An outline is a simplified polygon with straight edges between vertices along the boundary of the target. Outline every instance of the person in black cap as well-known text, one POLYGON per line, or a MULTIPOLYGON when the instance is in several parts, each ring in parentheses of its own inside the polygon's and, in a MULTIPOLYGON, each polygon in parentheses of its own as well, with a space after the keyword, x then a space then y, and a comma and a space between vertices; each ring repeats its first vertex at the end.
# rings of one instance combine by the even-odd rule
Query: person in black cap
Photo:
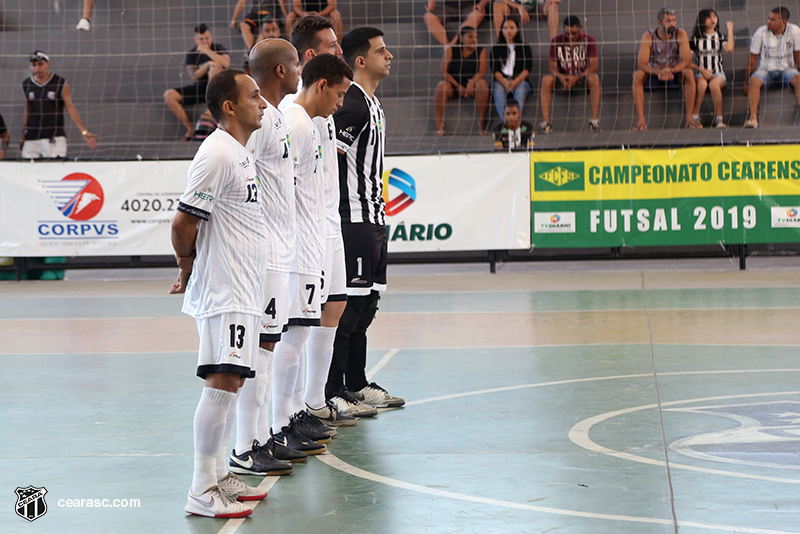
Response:
POLYGON ((50 62, 49 57, 45 52, 38 50, 29 56, 30 62, 31 76, 22 82, 22 87, 25 97, 25 107, 23 125, 23 137, 21 145, 21 158, 26 159, 51 158, 65 158, 67 149, 66 135, 64 129, 64 110, 66 110, 73 122, 80 131, 89 148, 94 150, 97 146, 96 135, 87 130, 81 120, 80 116, 71 99, 70 87, 65 79, 49 71, 50 62))

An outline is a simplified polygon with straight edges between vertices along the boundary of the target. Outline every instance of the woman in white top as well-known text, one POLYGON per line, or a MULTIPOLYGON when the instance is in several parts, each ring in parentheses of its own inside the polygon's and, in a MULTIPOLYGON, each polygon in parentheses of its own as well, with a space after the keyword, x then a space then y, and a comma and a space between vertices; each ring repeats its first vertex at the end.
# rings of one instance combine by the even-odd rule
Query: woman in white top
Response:
POLYGON ((722 65, 722 50, 730 54, 734 49, 733 24, 730 20, 726 24, 729 38, 719 32, 719 19, 717 13, 712 9, 700 10, 694 32, 690 39, 690 47, 694 55, 691 67, 695 71, 696 85, 696 98, 692 115, 695 122, 700 124, 699 111, 707 89, 711 92, 712 101, 715 109, 714 128, 726 128, 722 115, 722 90, 726 85, 727 80, 722 65))

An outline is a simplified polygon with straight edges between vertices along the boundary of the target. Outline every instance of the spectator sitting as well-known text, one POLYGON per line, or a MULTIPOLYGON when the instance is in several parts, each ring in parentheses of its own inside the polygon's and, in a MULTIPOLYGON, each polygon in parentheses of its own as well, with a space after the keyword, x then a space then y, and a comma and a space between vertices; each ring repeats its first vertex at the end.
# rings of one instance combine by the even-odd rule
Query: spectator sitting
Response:
POLYGON ((601 92, 600 79, 598 73, 598 51, 596 41, 591 35, 582 32, 582 24, 577 16, 571 15, 563 20, 564 32, 552 39, 549 51, 549 73, 543 77, 541 85, 541 101, 543 120, 539 129, 546 134, 553 132, 550 120, 552 93, 558 80, 561 89, 568 91, 580 86, 589 91, 592 117, 589 123, 589 132, 596 133, 601 131, 598 120, 601 92))
POLYGON ((32 75, 21 82, 25 98, 25 105, 23 125, 23 139, 21 145, 21 158, 26 159, 51 158, 65 158, 67 150, 66 134, 64 130, 64 111, 66 110, 75 125, 80 131, 88 147, 94 150, 97 146, 96 135, 90 132, 84 127, 79 114, 72 101, 70 87, 65 79, 49 71, 50 61, 47 53, 37 50, 29 58, 32 75))
POLYGON ((455 43, 463 27, 478 28, 484 19, 486 12, 486 8, 490 0, 441 0, 438 8, 435 0, 428 0, 425 9, 424 21, 432 37, 444 46, 455 43), (450 20, 459 20, 468 9, 469 13, 461 23, 457 34, 452 40, 447 37, 445 25, 450 20))
POLYGON ((4 120, 2 115, 0 113, 0 159, 3 159, 8 148, 10 140, 10 135, 8 131, 4 120))
POLYGON ((800 63, 800 29, 796 24, 788 23, 789 10, 781 7, 771 10, 767 24, 758 28, 751 41, 750 56, 746 70, 746 79, 743 93, 748 96, 749 118, 744 124, 745 128, 758 128, 757 116, 762 87, 768 87, 773 84, 780 84, 784 87, 790 86, 794 89, 796 100, 800 106, 800 72, 797 67, 800 63))
MULTIPOLYGON (((247 50, 251 49, 257 40, 254 37, 254 31, 259 28, 267 16, 277 20, 280 25, 284 25, 286 20, 287 10, 285 0, 253 0, 251 12, 246 15, 243 22, 238 23, 239 17, 244 10, 247 0, 238 0, 233 13, 230 23, 230 27, 234 29, 238 26, 247 50)), ((288 29, 286 34, 288 38, 288 29)))
POLYGON ((493 134, 495 147, 498 149, 527 149, 533 138, 534 133, 532 124, 521 119, 521 108, 519 103, 510 94, 503 114, 504 122, 494 127, 493 134))
POLYGON ((461 29, 460 45, 445 48, 441 69, 444 80, 440 81, 436 89, 434 101, 435 105, 436 136, 444 136, 444 113, 448 100, 455 97, 474 98, 479 116, 479 135, 486 135, 486 115, 489 105, 489 87, 485 80, 485 76, 488 71, 488 54, 485 48, 478 47, 478 36, 475 28, 466 26, 461 29))
POLYGON ((700 10, 690 44, 690 48, 694 54, 694 59, 690 66, 695 72, 696 98, 692 116, 695 122, 700 124, 699 111, 707 89, 710 89, 715 111, 715 117, 713 123, 713 128, 726 128, 722 115, 722 90, 726 86, 727 80, 722 64, 722 49, 731 54, 734 48, 733 25, 731 21, 727 21, 727 31, 731 39, 720 33, 718 14, 712 9, 700 10))
POLYGON ((686 127, 691 129, 702 128, 692 117, 694 106, 696 85, 691 66, 691 53, 687 32, 677 27, 677 20, 674 10, 664 7, 658 13, 658 26, 644 34, 641 40, 637 61, 638 70, 634 73, 632 90, 638 121, 632 129, 636 131, 643 131, 647 129, 644 113, 644 89, 646 84, 649 90, 679 88, 679 82, 683 86, 686 116, 686 127))
MULTIPOLYGON (((281 32, 280 24, 278 20, 267 15, 262 22, 259 35, 255 38, 255 43, 265 39, 276 38, 280 38, 281 32)), ((251 75, 249 63, 249 52, 245 54, 243 70, 249 75, 251 75)))
POLYGON ((557 35, 559 14, 558 5, 562 0, 521 0, 518 2, 511 0, 495 0, 493 8, 493 15, 495 27, 495 34, 499 36, 503 19, 514 14, 514 10, 524 25, 527 24, 533 15, 537 20, 546 19, 547 21, 549 36, 550 41, 557 35))
POLYGON ((291 30, 296 21, 302 17, 310 15, 320 15, 330 20, 333 25, 333 29, 338 39, 341 40, 343 33, 343 24, 340 12, 336 9, 337 5, 336 0, 293 0, 292 6, 292 10, 287 16, 286 29, 287 35, 291 35, 291 30))
POLYGON ((194 125, 190 120, 183 106, 205 103, 206 99, 205 95, 208 82, 214 75, 230 66, 230 57, 225 46, 213 42, 213 37, 206 24, 202 23, 194 28, 195 33, 194 38, 195 45, 186 53, 185 64, 194 83, 183 87, 168 89, 163 96, 165 102, 171 111, 186 129, 183 141, 191 141, 194 134, 194 125))
POLYGON ((526 99, 533 89, 527 79, 533 67, 533 57, 531 49, 528 45, 522 43, 518 22, 516 18, 506 17, 502 24, 502 30, 496 45, 491 50, 491 63, 493 75, 492 92, 498 115, 502 117, 508 94, 512 92, 522 111, 526 99))

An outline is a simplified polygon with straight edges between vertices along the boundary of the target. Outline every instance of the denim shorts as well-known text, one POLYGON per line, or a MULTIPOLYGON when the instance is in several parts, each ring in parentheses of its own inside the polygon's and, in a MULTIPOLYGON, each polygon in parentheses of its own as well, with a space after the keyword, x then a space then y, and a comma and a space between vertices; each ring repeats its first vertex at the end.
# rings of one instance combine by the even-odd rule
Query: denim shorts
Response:
POLYGON ((800 76, 800 71, 793 68, 788 69, 769 71, 761 69, 757 69, 751 76, 760 79, 765 87, 772 85, 780 85, 784 87, 789 87, 791 80, 796 76, 800 76))

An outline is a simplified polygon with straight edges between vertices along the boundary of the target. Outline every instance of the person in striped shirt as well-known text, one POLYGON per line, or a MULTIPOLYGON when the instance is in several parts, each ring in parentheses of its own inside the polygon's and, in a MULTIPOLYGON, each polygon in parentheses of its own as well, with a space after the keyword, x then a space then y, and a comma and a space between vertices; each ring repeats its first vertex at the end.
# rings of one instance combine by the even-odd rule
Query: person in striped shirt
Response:
POLYGON ((713 123, 713 128, 726 128, 722 115, 722 91, 726 85, 727 79, 723 69, 722 52, 732 53, 734 47, 733 30, 733 21, 726 22, 728 36, 722 34, 719 30, 719 18, 714 9, 704 9, 699 12, 698 18, 689 44, 694 56, 690 67, 695 71, 696 87, 696 98, 692 115, 695 122, 700 123, 699 113, 706 91, 710 90, 715 110, 715 117, 713 123))

